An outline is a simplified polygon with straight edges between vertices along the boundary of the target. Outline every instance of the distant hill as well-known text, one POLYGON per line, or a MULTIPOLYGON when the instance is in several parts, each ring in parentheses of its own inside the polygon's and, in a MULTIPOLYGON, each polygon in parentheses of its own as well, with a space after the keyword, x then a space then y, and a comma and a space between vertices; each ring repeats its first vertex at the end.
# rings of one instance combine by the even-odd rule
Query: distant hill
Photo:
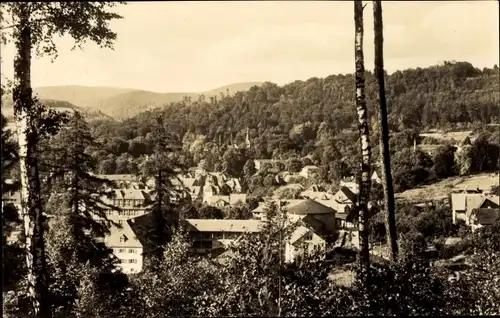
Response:
POLYGON ((65 101, 69 102, 69 103, 83 107, 90 107, 101 100, 129 92, 134 91, 134 89, 129 89, 106 87, 75 86, 49 86, 47 87, 42 87, 34 88, 34 93, 36 93, 40 99, 47 99, 65 101))
POLYGON ((35 91, 41 99, 51 99, 65 101, 80 106, 98 110, 116 119, 124 119, 132 117, 144 111, 152 109, 174 102, 179 102, 186 96, 195 99, 202 95, 208 98, 213 96, 217 96, 221 93, 233 95, 234 93, 248 90, 254 86, 259 86, 263 84, 259 82, 247 82, 245 83, 237 83, 228 85, 204 92, 184 93, 180 92, 168 93, 161 93, 141 90, 101 87, 73 86, 62 86, 44 87, 36 88, 35 91))
MULTIPOLYGON (((63 111, 72 112, 76 110, 80 112, 87 120, 95 120, 108 118, 109 120, 110 117, 101 112, 101 111, 89 108, 80 107, 66 101, 47 99, 42 99, 42 101, 46 107, 54 109, 59 111, 63 111)), ((12 123, 14 115, 12 100, 7 96, 2 99, 2 114, 12 123)))

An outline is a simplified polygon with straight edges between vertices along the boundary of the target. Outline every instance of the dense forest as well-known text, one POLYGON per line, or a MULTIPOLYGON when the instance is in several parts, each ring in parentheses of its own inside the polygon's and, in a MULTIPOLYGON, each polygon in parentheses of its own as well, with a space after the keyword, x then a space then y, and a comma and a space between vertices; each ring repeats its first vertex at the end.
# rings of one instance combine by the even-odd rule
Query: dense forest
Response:
MULTIPOLYGON (((93 121, 91 124, 94 136, 104 147, 92 150, 93 156, 100 162, 99 173, 136 173, 147 155, 151 154, 153 146, 151 142, 158 115, 164 118, 164 124, 173 137, 172 141, 183 150, 172 155, 180 166, 201 165, 208 170, 225 170, 230 174, 240 177, 244 175, 243 167, 248 159, 269 158, 291 160, 300 160, 302 164, 317 164, 321 169, 322 181, 331 182, 354 173, 357 167, 358 141, 353 94, 354 75, 348 74, 296 81, 281 87, 271 83, 253 87, 248 91, 206 100, 201 96, 196 100, 186 97, 182 102, 172 103, 121 122, 106 120, 93 121), (250 149, 242 149, 248 131, 251 144, 250 149), (240 150, 230 146, 239 144, 240 150)), ((454 169, 465 173, 495 169, 498 165, 498 129, 493 129, 489 132, 484 131, 488 124, 497 122, 499 117, 499 71, 496 65, 491 69, 477 69, 467 62, 446 62, 442 65, 399 71, 387 76, 387 90, 391 139, 391 151, 395 156, 394 171, 399 191, 410 187, 398 174, 398 163, 410 165, 407 149, 412 147, 415 140, 420 143, 419 133, 430 129, 453 130, 473 129, 478 137, 475 149, 494 146, 484 165, 454 169)), ((378 160, 378 132, 376 89, 374 75, 367 71, 367 99, 372 127, 374 162, 378 160)), ((433 166, 432 158, 423 153, 416 153, 419 164, 413 166, 416 174, 420 171, 418 166, 428 170, 433 166)), ((449 161, 450 149, 444 146, 438 161, 445 166, 449 161)), ((431 173, 427 172, 419 177, 405 175, 403 179, 414 178, 425 180, 431 173)), ((438 172, 439 176, 445 177, 453 172, 451 167, 448 172, 438 172)), ((440 171, 447 170, 441 167, 435 168, 440 171)))

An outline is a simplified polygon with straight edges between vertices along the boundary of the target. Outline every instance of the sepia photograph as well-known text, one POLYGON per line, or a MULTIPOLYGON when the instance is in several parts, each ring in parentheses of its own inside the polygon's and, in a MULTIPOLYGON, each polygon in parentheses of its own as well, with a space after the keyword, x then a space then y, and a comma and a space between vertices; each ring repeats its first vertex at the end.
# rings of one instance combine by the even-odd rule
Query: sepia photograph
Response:
POLYGON ((411 316, 500 316, 500 42, 499 1, 257 1, 92 1, 0 2, 2 287, 2 316, 11 318, 266 317, 411 316))

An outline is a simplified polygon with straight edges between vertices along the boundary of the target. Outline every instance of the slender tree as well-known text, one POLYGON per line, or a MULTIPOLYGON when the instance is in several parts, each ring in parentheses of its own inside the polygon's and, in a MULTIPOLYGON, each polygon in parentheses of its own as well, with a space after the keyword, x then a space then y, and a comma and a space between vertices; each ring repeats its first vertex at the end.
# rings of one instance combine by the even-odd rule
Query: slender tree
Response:
POLYGON ((382 157, 382 178, 384 194, 385 215, 385 219, 387 231, 387 241, 390 246, 392 259, 396 262, 398 250, 395 215, 395 204, 394 191, 391 170, 389 143, 389 139, 388 118, 385 88, 383 48, 383 31, 382 4, 380 0, 377 0, 373 2, 374 25, 375 69, 374 71, 379 90, 379 114, 380 130, 379 139, 380 153, 382 157))
POLYGON ((362 268, 368 271, 370 266, 369 255, 368 228, 368 204, 370 197, 371 183, 370 164, 371 154, 369 130, 368 118, 365 94, 365 75, 363 45, 363 6, 362 1, 354 1, 354 8, 355 36, 355 71, 356 93, 356 105, 358 121, 358 127, 360 138, 361 155, 360 186, 357 208, 359 212, 360 253, 360 261, 362 268))
POLYGON ((31 61, 32 31, 30 27, 30 5, 18 3, 13 9, 14 16, 18 19, 14 21, 19 25, 14 30, 16 54, 14 61, 14 85, 13 92, 14 112, 16 120, 21 178, 21 202, 26 244, 26 259, 28 274, 28 292, 32 299, 34 313, 44 317, 49 316, 50 308, 45 300, 47 299, 47 289, 45 251, 43 238, 42 209, 40 182, 38 174, 38 165, 36 153, 36 130, 32 129, 33 118, 28 115, 33 105, 31 82, 31 61))
POLYGON ((150 192, 151 200, 148 209, 150 213, 149 218, 150 222, 146 222, 145 227, 138 227, 139 235, 147 238, 144 254, 148 260, 153 260, 153 262, 146 262, 155 268, 157 263, 163 259, 165 246, 169 241, 175 227, 177 226, 179 217, 178 209, 180 205, 184 200, 184 192, 180 183, 176 178, 176 172, 177 164, 173 161, 171 156, 173 149, 177 147, 179 142, 175 136, 167 131, 163 118, 159 115, 154 125, 154 140, 152 140, 155 146, 153 154, 144 161, 140 168, 140 173, 143 178, 147 180, 154 180, 155 185, 153 190, 150 192), (179 187, 174 185, 175 182, 179 187))
POLYGON ((107 7, 115 5, 108 2, 11 2, 2 4, 2 38, 7 37, 4 31, 13 30, 11 34, 15 46, 13 99, 19 149, 19 157, 21 176, 21 186, 22 212, 26 237, 26 257, 28 273, 28 288, 35 316, 50 316, 50 307, 45 296, 47 290, 46 277, 45 251, 43 237, 43 211, 38 170, 38 163, 36 150, 37 136, 37 123, 31 84, 31 56, 33 48, 38 53, 56 56, 57 51, 52 37, 67 33, 75 39, 76 44, 80 46, 85 40, 89 39, 103 46, 110 47, 117 34, 109 30, 108 22, 121 16, 106 11, 107 7), (13 23, 5 26, 5 21, 13 23))

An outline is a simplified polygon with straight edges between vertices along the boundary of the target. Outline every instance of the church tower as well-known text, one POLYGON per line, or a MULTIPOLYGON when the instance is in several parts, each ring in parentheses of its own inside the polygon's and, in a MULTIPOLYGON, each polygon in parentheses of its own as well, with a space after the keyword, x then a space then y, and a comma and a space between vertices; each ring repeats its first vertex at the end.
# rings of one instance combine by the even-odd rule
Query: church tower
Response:
POLYGON ((247 126, 246 135, 246 141, 245 139, 246 147, 247 149, 251 147, 250 139, 249 138, 249 129, 247 126))

